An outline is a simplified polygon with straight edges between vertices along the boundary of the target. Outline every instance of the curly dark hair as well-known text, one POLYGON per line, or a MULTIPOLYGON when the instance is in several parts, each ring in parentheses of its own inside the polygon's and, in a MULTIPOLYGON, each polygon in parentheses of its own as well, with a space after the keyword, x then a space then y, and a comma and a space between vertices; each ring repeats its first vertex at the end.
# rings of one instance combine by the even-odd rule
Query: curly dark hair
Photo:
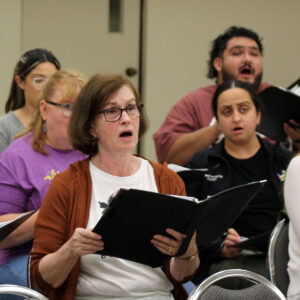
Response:
POLYGON ((217 78, 218 74, 213 64, 216 57, 220 57, 223 53, 227 46, 227 42, 234 37, 246 37, 251 39, 255 41, 257 44, 262 55, 263 53, 262 37, 259 37, 257 33, 251 30, 244 27, 231 26, 231 27, 227 29, 224 33, 220 34, 212 43, 212 45, 209 53, 210 55, 208 62, 208 68, 207 77, 211 79, 216 78, 217 78))

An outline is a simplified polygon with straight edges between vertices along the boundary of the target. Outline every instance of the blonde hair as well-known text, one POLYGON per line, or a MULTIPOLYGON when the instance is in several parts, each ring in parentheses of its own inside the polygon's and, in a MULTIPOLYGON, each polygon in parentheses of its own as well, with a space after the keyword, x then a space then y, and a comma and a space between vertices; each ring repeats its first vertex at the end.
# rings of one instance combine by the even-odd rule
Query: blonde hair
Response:
MULTIPOLYGON (((81 90, 86 83, 88 79, 82 74, 77 71, 73 70, 62 69, 53 74, 48 81, 44 87, 42 96, 41 100, 46 100, 51 99, 55 92, 58 86, 64 86, 64 90, 62 100, 72 98, 77 99, 78 96, 81 90)), ((34 150, 43 154, 47 155, 47 151, 45 150, 45 146, 47 135, 43 130, 44 122, 41 116, 40 110, 38 104, 36 111, 35 117, 26 130, 16 137, 19 137, 31 132, 33 137, 32 142, 32 146, 34 150)))

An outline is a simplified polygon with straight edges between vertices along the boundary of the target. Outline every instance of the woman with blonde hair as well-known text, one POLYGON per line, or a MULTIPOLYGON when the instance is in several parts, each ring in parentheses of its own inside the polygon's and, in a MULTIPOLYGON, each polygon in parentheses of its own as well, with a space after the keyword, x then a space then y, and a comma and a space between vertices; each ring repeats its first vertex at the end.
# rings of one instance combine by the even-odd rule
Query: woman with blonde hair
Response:
MULTIPOLYGON (((60 70, 52 75, 44 88, 43 93, 36 116, 28 129, 6 148, 0 156, 0 221, 11 221, 23 213, 39 209, 47 190, 55 175, 63 171, 72 163, 85 157, 83 153, 73 149, 68 139, 67 130, 73 106, 80 91, 87 81, 86 77, 76 71, 60 70)), ((36 212, 5 239, 0 242, 0 283, 11 283, 27 286, 27 266, 28 256, 32 246, 33 230, 38 211, 36 212)))

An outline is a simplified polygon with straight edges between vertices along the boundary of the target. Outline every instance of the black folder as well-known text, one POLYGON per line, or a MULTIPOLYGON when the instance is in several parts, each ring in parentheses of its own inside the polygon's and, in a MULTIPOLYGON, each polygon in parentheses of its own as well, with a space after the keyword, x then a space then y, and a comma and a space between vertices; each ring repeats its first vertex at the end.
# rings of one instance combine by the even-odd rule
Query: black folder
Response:
POLYGON ((5 222, 1 222, 0 225, 0 241, 2 241, 4 239, 19 226, 25 221, 34 213, 37 211, 35 210, 28 213, 25 213, 23 214, 11 221, 5 222))
POLYGON ((271 86, 261 92, 259 96, 261 99, 261 121, 257 128, 257 131, 272 139, 276 141, 280 141, 286 137, 283 128, 283 123, 287 122, 292 119, 299 123, 300 123, 300 96, 295 93, 287 89, 271 86))
POLYGON ((109 204, 93 231, 101 235, 104 242, 104 250, 97 252, 102 255, 117 257, 148 265, 153 267, 157 267, 161 266, 170 259, 170 256, 163 254, 154 247, 150 242, 154 234, 159 234, 166 235, 166 228, 171 228, 187 235, 182 244, 177 254, 178 256, 185 253, 194 232, 197 231, 197 244, 201 245, 218 239, 228 228, 240 214, 263 185, 265 181, 257 181, 229 189, 209 197, 207 199, 200 201, 196 198, 163 194, 141 190, 133 189, 121 189, 110 199, 109 204))
POLYGON ((287 87, 287 89, 292 90, 298 90, 298 89, 300 86, 300 78, 298 78, 298 79, 287 87))
POLYGON ((174 164, 168 164, 168 168, 172 170, 178 174, 182 179, 184 181, 185 185, 189 184, 194 181, 198 181, 203 179, 204 175, 208 170, 207 168, 193 169, 188 168, 184 167, 174 164))
POLYGON ((229 247, 238 247, 244 249, 250 250, 263 252, 266 253, 271 231, 266 231, 268 232, 263 232, 259 234, 248 238, 239 243, 234 244, 229 247))

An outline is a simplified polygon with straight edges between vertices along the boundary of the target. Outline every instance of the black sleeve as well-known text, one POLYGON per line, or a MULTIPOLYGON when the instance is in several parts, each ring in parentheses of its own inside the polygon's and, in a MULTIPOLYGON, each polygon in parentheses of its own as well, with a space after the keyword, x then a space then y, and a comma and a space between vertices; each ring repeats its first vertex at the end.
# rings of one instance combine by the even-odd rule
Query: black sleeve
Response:
POLYGON ((212 263, 220 260, 221 258, 221 251, 225 238, 221 237, 223 238, 221 238, 214 242, 203 245, 198 247, 200 260, 203 261, 210 263, 212 263))

